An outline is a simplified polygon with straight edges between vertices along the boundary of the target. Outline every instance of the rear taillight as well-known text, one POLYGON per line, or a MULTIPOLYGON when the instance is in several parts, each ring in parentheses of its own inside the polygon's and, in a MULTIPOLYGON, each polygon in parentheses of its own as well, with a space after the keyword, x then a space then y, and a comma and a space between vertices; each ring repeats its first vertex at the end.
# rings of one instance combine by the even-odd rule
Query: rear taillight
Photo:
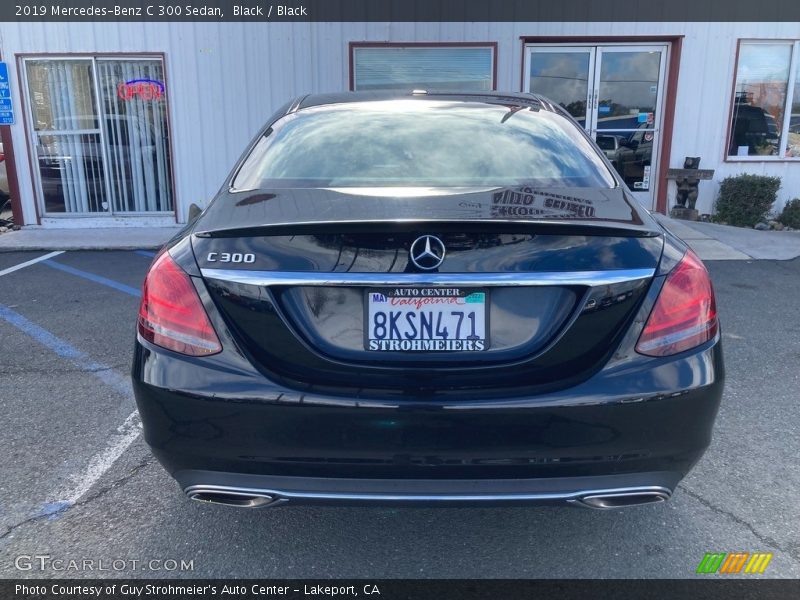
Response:
POLYGON ((189 276, 177 265, 167 252, 163 252, 153 263, 144 281, 138 321, 138 332, 145 340, 173 351, 192 356, 204 356, 220 352, 222 348, 220 342, 189 276))
POLYGON ((649 356, 664 356, 676 354, 697 346, 715 337, 718 330, 718 321, 714 293, 708 273, 701 261, 692 251, 688 251, 681 261, 668 275, 637 344, 636 351, 649 356))

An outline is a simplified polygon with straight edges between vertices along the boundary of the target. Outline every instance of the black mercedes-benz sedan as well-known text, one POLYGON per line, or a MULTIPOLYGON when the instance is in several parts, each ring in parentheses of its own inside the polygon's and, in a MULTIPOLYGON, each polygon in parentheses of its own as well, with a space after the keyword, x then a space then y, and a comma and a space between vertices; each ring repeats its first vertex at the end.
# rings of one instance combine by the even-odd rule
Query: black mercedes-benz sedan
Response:
POLYGON ((718 319, 710 277, 698 257, 639 206, 600 149, 561 108, 530 94, 412 92, 308 95, 285 105, 256 136, 209 207, 157 255, 144 281, 133 367, 134 388, 147 442, 187 495, 196 500, 248 507, 320 502, 437 504, 550 503, 606 508, 664 501, 708 447, 724 381, 718 319))

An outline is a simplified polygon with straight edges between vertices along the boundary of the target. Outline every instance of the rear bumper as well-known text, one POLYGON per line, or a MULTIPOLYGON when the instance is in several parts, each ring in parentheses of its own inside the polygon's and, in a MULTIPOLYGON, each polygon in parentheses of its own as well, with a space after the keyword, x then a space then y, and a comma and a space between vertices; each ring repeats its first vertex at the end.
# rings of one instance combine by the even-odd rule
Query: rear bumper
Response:
POLYGON ((212 384, 206 359, 187 359, 137 342, 133 379, 146 439, 155 455, 188 494, 223 488, 302 503, 338 502, 477 503, 574 503, 594 494, 652 489, 666 498, 710 444, 712 427, 722 393, 723 377, 721 346, 718 341, 671 359, 646 359, 605 369, 578 386, 545 395, 459 402, 423 399, 385 400, 333 397, 287 389, 265 379, 261 374, 228 368, 215 370, 212 384))
POLYGON ((363 505, 380 504, 460 506, 534 504, 551 505, 571 505, 600 509, 667 501, 680 478, 680 474, 667 472, 567 478, 454 480, 368 479, 284 477, 208 471, 181 471, 174 474, 187 496, 195 500, 255 508, 290 503, 363 505))

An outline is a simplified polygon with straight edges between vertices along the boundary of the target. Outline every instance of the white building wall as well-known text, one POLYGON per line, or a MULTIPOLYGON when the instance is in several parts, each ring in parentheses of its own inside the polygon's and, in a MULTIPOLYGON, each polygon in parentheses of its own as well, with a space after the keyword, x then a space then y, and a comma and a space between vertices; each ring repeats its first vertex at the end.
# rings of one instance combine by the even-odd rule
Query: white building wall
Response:
MULTIPOLYGON (((249 140, 275 109, 291 97, 307 93, 346 90, 349 84, 349 41, 433 42, 446 41, 498 42, 498 90, 521 90, 522 36, 685 36, 683 41, 670 166, 681 167, 685 155, 702 156, 701 168, 715 168, 715 180, 701 183, 699 211, 710 212, 721 177, 744 172, 780 176, 783 182, 779 195, 778 209, 788 199, 800 196, 800 162, 724 163, 724 157, 737 38, 800 39, 800 23, 454 23, 141 23, 0 23, 0 52, 9 65, 13 83, 17 82, 15 55, 19 53, 71 53, 165 52, 166 60, 167 95, 171 117, 174 171, 179 220, 184 221, 189 203, 205 204, 214 194, 249 140)), ((20 117, 12 129, 26 223, 35 222, 33 189, 28 161, 19 85, 13 85, 13 97, 20 117)), ((674 189, 669 189, 669 202, 674 196, 674 189)))

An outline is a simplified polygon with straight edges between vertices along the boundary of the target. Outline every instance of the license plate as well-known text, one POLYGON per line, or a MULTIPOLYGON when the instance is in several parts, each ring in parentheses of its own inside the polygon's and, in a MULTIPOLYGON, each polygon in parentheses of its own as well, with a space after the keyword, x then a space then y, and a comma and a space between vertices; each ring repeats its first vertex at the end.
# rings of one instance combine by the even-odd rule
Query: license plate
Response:
POLYGON ((370 351, 419 352, 476 352, 488 349, 487 318, 488 294, 483 290, 455 288, 403 288, 370 289, 366 293, 365 348, 370 351))

